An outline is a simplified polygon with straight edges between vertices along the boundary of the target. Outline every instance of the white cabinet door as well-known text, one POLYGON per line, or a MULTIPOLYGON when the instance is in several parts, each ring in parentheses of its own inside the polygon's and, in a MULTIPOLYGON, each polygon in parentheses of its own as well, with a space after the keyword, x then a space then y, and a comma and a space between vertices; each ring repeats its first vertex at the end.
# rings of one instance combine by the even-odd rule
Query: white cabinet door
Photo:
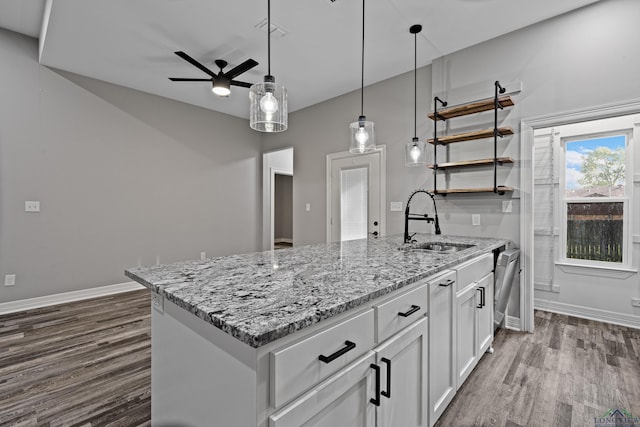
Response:
MULTIPOLYGON (((377 355, 377 363, 381 368, 381 400, 380 405, 377 409, 377 427, 427 427, 428 423, 427 397, 428 393, 428 375, 427 368, 428 346, 428 319, 423 317, 394 336, 374 350, 377 355)), ((348 424, 338 424, 347 426, 348 424)))
POLYGON ((481 291, 479 294, 481 301, 481 307, 477 308, 478 322, 478 346, 479 344, 478 355, 481 357, 491 346, 493 339, 493 327, 494 277, 493 273, 490 273, 478 281, 478 287, 481 291))
POLYGON ((450 272, 429 282, 429 302, 428 306, 429 326, 429 414, 430 426, 434 425, 453 398, 456 392, 457 361, 456 356, 456 305, 455 288, 456 272, 450 272))
POLYGON ((369 427, 375 427, 376 406, 370 399, 375 399, 376 375, 371 365, 375 366, 376 354, 371 351, 366 354, 270 416, 269 427, 284 427, 317 426, 334 427, 338 426, 369 427))
POLYGON ((476 365, 478 360, 478 322, 477 307, 480 300, 477 284, 473 283, 461 292, 457 294, 457 383, 456 390, 460 387, 476 365))

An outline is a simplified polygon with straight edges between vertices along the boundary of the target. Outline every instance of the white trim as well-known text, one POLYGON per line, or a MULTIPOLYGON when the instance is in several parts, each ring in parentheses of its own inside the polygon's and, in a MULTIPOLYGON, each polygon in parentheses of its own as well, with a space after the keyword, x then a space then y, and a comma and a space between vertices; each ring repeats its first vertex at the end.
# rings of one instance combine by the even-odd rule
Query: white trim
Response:
POLYGON ((587 276, 621 279, 621 280, 626 279, 639 272, 637 269, 620 267, 601 266, 597 265, 579 264, 575 264, 562 262, 556 262, 555 265, 561 270, 566 273, 587 276))
MULTIPOLYGON (((326 242, 331 242, 332 229, 331 218, 332 214, 331 173, 333 161, 341 159, 360 156, 362 154, 355 154, 348 151, 333 153, 326 155, 326 168, 325 175, 326 179, 325 183, 326 187, 326 213, 325 217, 326 237, 326 242)), ((374 151, 369 152, 364 154, 371 154, 376 152, 380 152, 380 216, 379 220, 380 234, 382 236, 386 235, 386 149, 386 145, 377 145, 374 151)))
POLYGON ((136 282, 126 282, 122 283, 93 288, 67 292, 40 297, 31 298, 3 303, 0 303, 0 315, 29 310, 54 305, 94 298, 138 290, 146 289, 144 286, 136 282))
POLYGON ((520 318, 507 315, 505 321, 505 329, 513 330, 517 331, 521 331, 521 325, 520 318))
POLYGON ((559 293, 560 291, 560 286, 556 284, 552 284, 536 282, 534 284, 534 289, 537 290, 549 292, 559 293))
POLYGON ((640 316, 620 313, 610 311, 591 308, 540 299, 535 299, 535 309, 573 316, 576 317, 635 328, 640 329, 640 316))

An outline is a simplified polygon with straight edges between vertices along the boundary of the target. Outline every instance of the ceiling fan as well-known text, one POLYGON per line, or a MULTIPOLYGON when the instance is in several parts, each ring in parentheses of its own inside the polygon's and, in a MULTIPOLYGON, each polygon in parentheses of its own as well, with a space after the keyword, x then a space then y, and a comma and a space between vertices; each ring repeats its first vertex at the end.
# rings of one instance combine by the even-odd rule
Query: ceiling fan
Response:
POLYGON ((215 73, 181 50, 174 53, 210 76, 212 78, 178 78, 170 77, 170 81, 207 81, 212 82, 212 90, 216 95, 224 97, 229 96, 231 85, 249 88, 253 84, 235 80, 232 79, 258 65, 258 62, 252 59, 247 60, 237 66, 226 72, 222 71, 228 64, 226 60, 216 59, 215 63, 220 69, 219 73, 215 73))

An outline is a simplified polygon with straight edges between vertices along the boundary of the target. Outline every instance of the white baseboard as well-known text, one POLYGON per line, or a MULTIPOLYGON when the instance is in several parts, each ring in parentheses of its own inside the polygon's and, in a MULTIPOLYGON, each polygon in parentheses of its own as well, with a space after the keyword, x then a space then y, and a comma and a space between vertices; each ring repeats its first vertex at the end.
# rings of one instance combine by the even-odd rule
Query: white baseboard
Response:
POLYGON ((508 329, 512 330, 521 331, 521 325, 520 318, 507 315, 505 321, 505 328, 508 329))
POLYGON ((534 301, 534 308, 540 310, 569 315, 576 317, 624 326, 640 329, 640 316, 618 313, 610 311, 579 306, 540 299, 536 298, 534 301))
POLYGON ((145 289, 145 287, 135 282, 128 282, 117 284, 81 290, 62 293, 46 296, 13 301, 4 303, 0 303, 0 315, 12 313, 59 304, 99 297, 130 291, 145 289))

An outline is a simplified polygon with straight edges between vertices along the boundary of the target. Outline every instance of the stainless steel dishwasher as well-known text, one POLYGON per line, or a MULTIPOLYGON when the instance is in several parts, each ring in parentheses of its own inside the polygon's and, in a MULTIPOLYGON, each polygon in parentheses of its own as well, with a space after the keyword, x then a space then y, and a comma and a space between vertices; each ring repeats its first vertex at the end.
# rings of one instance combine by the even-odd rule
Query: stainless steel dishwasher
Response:
POLYGON ((494 330, 502 326, 506 317, 505 312, 510 296, 513 285, 513 281, 519 269, 519 263, 520 249, 510 249, 504 251, 499 254, 495 269, 494 300, 494 330))

